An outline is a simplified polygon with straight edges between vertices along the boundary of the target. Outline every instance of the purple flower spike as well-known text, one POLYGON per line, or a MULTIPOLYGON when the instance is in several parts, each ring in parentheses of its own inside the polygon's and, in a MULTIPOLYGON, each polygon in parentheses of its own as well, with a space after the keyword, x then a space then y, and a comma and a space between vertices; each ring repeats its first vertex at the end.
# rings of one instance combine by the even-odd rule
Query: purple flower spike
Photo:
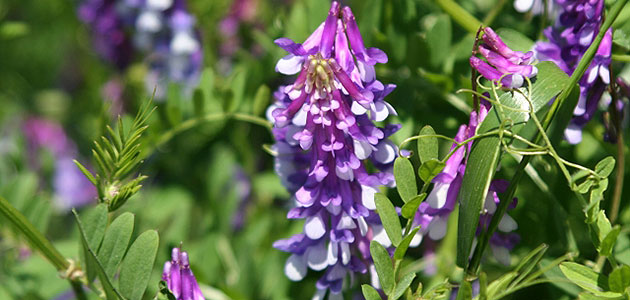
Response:
MULTIPOLYGON (((537 59, 555 62, 565 72, 570 75, 575 71, 580 60, 597 35, 603 20, 604 0, 555 0, 560 10, 560 14, 553 26, 546 28, 544 32, 549 42, 537 42, 534 48, 537 59)), ((597 111, 598 105, 604 94, 606 87, 610 82, 610 75, 609 66, 611 62, 612 30, 609 29, 605 34, 594 58, 579 83, 580 87, 580 96, 572 119, 565 132, 565 138, 569 143, 574 144, 581 142, 582 136, 582 128, 590 121, 597 111)))
POLYGON ((374 272, 369 250, 370 240, 377 240, 388 248, 391 244, 375 211, 374 195, 382 185, 394 186, 392 171, 398 148, 387 138, 400 128, 396 124, 378 128, 373 121, 382 121, 396 112, 384 99, 396 86, 384 85, 375 78, 373 65, 377 62, 387 62, 386 54, 376 48, 365 48, 355 20, 349 7, 340 8, 339 3, 333 2, 327 18, 302 45, 285 38, 275 40, 277 45, 290 53, 276 64, 276 71, 287 74, 300 73, 292 85, 282 86, 274 95, 277 101, 267 110, 267 116, 274 124, 276 161, 275 168, 283 183, 294 196, 294 208, 289 211, 288 218, 305 220, 303 233, 274 243, 274 248, 291 253, 285 265, 285 272, 289 279, 297 281, 304 278, 309 268, 323 273, 316 286, 318 290, 316 298, 325 296, 330 290, 330 295, 339 296, 348 277, 356 273, 374 272), (378 171, 371 174, 367 169, 373 169, 378 171))
POLYGON ((511 50, 491 28, 485 26, 482 41, 477 50, 487 61, 487 63, 475 56, 470 57, 470 65, 487 79, 495 82, 501 79, 501 84, 509 88, 516 88, 521 87, 524 83, 524 77, 531 78, 537 74, 537 68, 531 65, 533 54, 531 51, 526 53, 511 50))
POLYGON ((162 276, 162 280, 166 281, 168 288, 176 298, 178 300, 205 300, 194 275, 190 267, 189 260, 187 252, 181 250, 181 248, 172 248, 172 260, 165 262, 164 268, 162 276))
MULTIPOLYGON (((428 236, 430 242, 440 240, 446 235, 448 218, 454 209, 465 171, 467 159, 472 143, 470 143, 457 149, 447 161, 444 170, 433 179, 434 187, 419 208, 414 219, 414 226, 421 226, 420 230, 412 240, 410 246, 416 247, 422 242, 424 237, 428 236)), ((498 232, 494 233, 490 242, 495 258, 505 264, 509 264, 509 252, 518 241, 518 235, 511 233, 518 227, 515 221, 506 213, 500 223, 498 232)), ((499 199, 497 193, 504 192, 508 185, 508 181, 495 179, 491 184, 478 227, 478 232, 486 228, 499 203, 499 199)), ((491 106, 489 102, 482 101, 478 112, 472 111, 467 125, 461 125, 455 137, 455 141, 460 142, 470 138, 476 134, 477 126, 485 119, 491 106)), ((451 151, 458 145, 454 143, 451 148, 451 151)), ((516 207, 514 202, 510 209, 516 207)))

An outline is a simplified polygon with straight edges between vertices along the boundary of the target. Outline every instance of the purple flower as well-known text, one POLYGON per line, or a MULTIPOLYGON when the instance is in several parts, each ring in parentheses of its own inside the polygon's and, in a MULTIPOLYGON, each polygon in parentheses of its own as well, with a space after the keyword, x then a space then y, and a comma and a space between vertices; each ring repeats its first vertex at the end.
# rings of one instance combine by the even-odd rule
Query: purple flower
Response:
POLYGON ((526 53, 511 50, 491 28, 484 27, 483 41, 479 46, 477 50, 487 61, 487 62, 475 56, 470 56, 470 65, 488 80, 495 81, 500 81, 505 86, 511 88, 517 88, 522 86, 524 82, 524 77, 531 78, 537 74, 537 68, 531 65, 533 54, 531 51, 526 53))
POLYGON ((168 288, 177 300, 205 300, 194 275, 190 268, 189 259, 187 252, 181 250, 181 248, 173 248, 171 261, 165 262, 162 276, 162 280, 166 281, 168 288))
MULTIPOLYGON (((561 12, 554 25, 545 29, 545 36, 550 40, 546 42, 537 42, 534 48, 537 59, 555 62, 559 67, 569 75, 573 73, 582 57, 597 35, 603 19, 602 17, 604 0, 556 0, 561 12)), ((612 30, 608 30, 604 37, 591 64, 580 81, 580 96, 574 112, 574 116, 565 132, 565 138, 574 145, 581 141, 582 128, 591 120, 597 110, 598 105, 607 86, 610 82, 610 75, 609 66, 611 62, 612 30)))
POLYGON ((325 272, 317 283, 317 297, 323 297, 328 289, 333 296, 340 294, 346 276, 356 273, 365 273, 373 268, 369 251, 370 240, 377 240, 387 247, 391 245, 375 211, 374 195, 382 185, 394 186, 392 170, 397 148, 387 138, 399 129, 398 125, 378 127, 372 122, 384 120, 396 111, 383 99, 394 89, 395 85, 384 85, 375 78, 374 64, 387 62, 387 56, 379 49, 365 47, 354 17, 349 7, 341 8, 338 2, 333 2, 327 18, 304 43, 298 44, 287 38, 276 39, 276 44, 290 53, 276 64, 276 70, 284 74, 299 74, 293 84, 281 87, 275 95, 277 101, 268 109, 268 116, 274 123, 276 170, 285 186, 294 196, 295 206, 288 214, 288 218, 305 220, 303 233, 274 243, 275 248, 292 253, 285 266, 285 273, 292 280, 301 280, 309 269, 325 272), (368 161, 374 166, 375 173, 368 172, 368 161))
MULTIPOLYGON (((473 143, 469 143, 456 150, 446 162, 445 168, 433 180, 434 185, 432 190, 419 208, 414 219, 414 226, 422 226, 409 246, 418 246, 422 241, 424 236, 428 236, 431 241, 436 241, 441 239, 446 235, 448 218, 454 209, 465 171, 466 167, 467 156, 473 143)), ((507 213, 499 224, 499 232, 494 233, 490 241, 493 252, 498 261, 509 265, 509 252, 518 240, 518 236, 510 232, 517 230, 517 224, 507 213), (510 239, 506 240, 505 234, 509 234, 510 239)), ((498 192, 504 192, 508 185, 506 180, 495 179, 491 183, 481 216, 478 232, 486 228, 499 202, 498 192)), ((454 139, 460 143, 474 136, 478 126, 485 119, 491 106, 489 102, 483 100, 478 112, 472 111, 468 125, 461 125, 454 139)), ((457 144, 453 143, 451 150, 455 149, 457 144)), ((515 208, 516 203, 512 204, 515 208)))
POLYGON ((30 163, 33 168, 39 168, 39 162, 37 154, 41 149, 49 149, 55 160, 52 184, 54 195, 55 205, 65 211, 75 207, 79 207, 93 202, 96 196, 96 190, 94 187, 73 162, 73 158, 77 155, 76 145, 72 142, 63 129, 59 124, 44 119, 34 118, 28 118, 23 125, 23 132, 27 141, 28 152, 30 157, 30 163))

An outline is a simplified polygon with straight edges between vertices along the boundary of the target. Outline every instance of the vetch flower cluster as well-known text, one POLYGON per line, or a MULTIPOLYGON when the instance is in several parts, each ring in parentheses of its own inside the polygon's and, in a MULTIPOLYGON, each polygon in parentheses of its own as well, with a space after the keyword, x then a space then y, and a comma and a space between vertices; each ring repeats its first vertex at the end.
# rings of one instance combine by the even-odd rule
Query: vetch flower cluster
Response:
POLYGON ((187 252, 181 250, 181 248, 172 248, 172 256, 170 261, 165 262, 162 276, 162 280, 166 281, 168 288, 177 300, 205 300, 194 275, 190 268, 189 259, 187 252))
MULTIPOLYGON (((554 25, 546 28, 544 32, 549 41, 537 43, 534 48, 537 59, 555 62, 565 72, 570 75, 574 72, 580 60, 597 35, 603 19, 602 15, 604 7, 604 0, 555 0, 560 9, 560 14, 554 25)), ((575 144, 580 143, 582 136, 581 130, 592 118, 596 112, 599 103, 610 80, 609 66, 611 62, 612 30, 609 29, 605 34, 593 60, 580 81, 580 96, 571 121, 565 132, 565 137, 570 143, 575 144)))
POLYGON ((82 20, 89 25, 94 37, 94 43, 97 50, 103 57, 115 63, 120 70, 124 70, 129 64, 136 50, 142 52, 150 68, 146 78, 147 91, 151 94, 157 85, 156 98, 161 99, 165 97, 168 83, 173 82, 183 85, 185 93, 189 92, 197 83, 202 64, 202 52, 200 39, 195 27, 195 19, 187 10, 185 0, 151 0, 141 1, 119 0, 87 0, 79 7, 79 15, 82 20))
POLYGON ((502 85, 509 88, 517 88, 522 86, 525 82, 524 77, 531 78, 537 74, 537 68, 531 65, 533 58, 533 52, 528 52, 524 53, 510 49, 490 27, 483 28, 483 41, 476 50, 479 53, 488 61, 486 62, 474 55, 470 57, 470 65, 487 79, 496 82, 500 80, 502 85))
MULTIPOLYGON (((432 190, 419 208, 414 219, 414 227, 420 224, 421 228, 413 239, 410 245, 415 247, 421 243, 423 238, 427 236, 434 241, 442 239, 446 235, 448 218, 454 209, 461 186, 466 167, 467 157, 472 145, 472 141, 456 150, 446 162, 444 169, 433 180, 434 185, 432 190)), ((511 232, 517 229, 517 223, 506 213, 499 224, 499 231, 494 233, 490 241, 491 248, 497 260, 505 264, 509 264, 509 252, 519 240, 519 236, 511 232)), ((507 180, 495 179, 491 183, 481 216, 478 231, 486 228, 499 203, 498 192, 504 192, 508 185, 507 180)), ((469 123, 460 126, 455 138, 456 142, 460 143, 474 136, 478 126, 485 119, 491 106, 487 101, 482 101, 478 111, 471 112, 469 123)), ((458 145, 453 143, 451 151, 458 145)), ((512 207, 516 205, 515 201, 512 207)))
POLYGON ((323 297, 328 289, 332 295, 338 296, 347 277, 373 269, 368 245, 373 238, 386 246, 391 245, 375 212, 374 195, 381 185, 394 186, 392 170, 397 148, 388 138, 400 127, 395 125, 378 127, 373 123, 385 120, 394 110, 384 99, 396 86, 384 85, 375 78, 374 64, 387 62, 387 55, 379 49, 365 47, 350 7, 341 8, 338 2, 333 2, 327 18, 302 45, 285 38, 277 39, 275 43, 290 53, 278 62, 276 70, 284 74, 299 74, 293 84, 283 87, 275 94, 277 101, 267 112, 274 123, 276 170, 286 187, 294 194, 295 206, 288 214, 289 219, 305 219, 303 233, 275 242, 273 247, 293 254, 288 258, 285 268, 286 275, 292 280, 302 280, 309 268, 316 271, 326 271, 317 283, 317 297, 323 297))

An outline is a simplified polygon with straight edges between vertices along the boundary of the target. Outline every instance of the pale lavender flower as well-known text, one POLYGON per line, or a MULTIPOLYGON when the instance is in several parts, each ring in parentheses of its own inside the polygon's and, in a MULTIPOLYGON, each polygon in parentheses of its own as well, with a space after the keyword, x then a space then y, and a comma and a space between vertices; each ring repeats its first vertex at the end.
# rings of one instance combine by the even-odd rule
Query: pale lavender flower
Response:
POLYGON ((168 288, 177 300, 205 300, 205 299, 200 289, 196 279, 190 267, 189 258, 187 252, 181 250, 181 248, 173 248, 171 259, 170 261, 165 262, 162 276, 162 280, 166 281, 168 288))
POLYGON ((276 169, 286 187, 294 194, 295 206, 288 214, 289 218, 305 219, 303 232, 288 239, 275 242, 273 247, 292 253, 285 266, 285 273, 292 280, 302 280, 309 269, 325 272, 317 283, 318 292, 314 298, 323 298, 329 289, 331 296, 339 296, 346 277, 373 270, 369 249, 370 240, 377 240, 388 248, 391 244, 375 211, 374 196, 380 185, 394 186, 392 170, 397 148, 387 137, 400 128, 396 124, 379 128, 372 121, 382 121, 395 112, 384 99, 396 86, 382 84, 375 78, 374 64, 387 62, 387 55, 375 48, 365 48, 354 17, 349 7, 341 8, 338 2, 333 2, 327 18, 302 45, 285 38, 277 39, 275 43, 290 53, 278 62, 275 69, 284 74, 299 74, 293 84, 283 87, 276 95, 277 102, 267 111, 274 123, 276 169), (380 172, 368 173, 366 165, 369 161, 380 172))
POLYGON ((502 85, 511 88, 516 88, 521 87, 524 83, 524 77, 531 78, 537 74, 537 68, 531 65, 532 62, 533 52, 524 53, 511 50, 490 27, 484 27, 483 41, 479 46, 477 50, 487 61, 487 62, 475 56, 470 56, 470 65, 488 80, 495 81, 501 80, 502 85))
MULTIPOLYGON (((534 48, 538 60, 555 62, 559 67, 569 75, 573 73, 582 57, 597 35, 603 19, 602 15, 604 6, 604 0, 555 0, 561 11, 554 25, 545 29, 545 36, 550 40, 546 42, 537 42, 534 48)), ((574 112, 574 116, 565 132, 565 138, 572 144, 580 143, 582 136, 582 129, 592 118, 596 112, 599 103, 610 80, 609 66, 611 62, 612 30, 608 30, 605 35, 590 66, 580 81, 580 96, 574 112)))
MULTIPOLYGON (((455 207, 465 171, 468 154, 472 146, 472 142, 456 150, 446 162, 445 168, 433 179, 434 187, 420 207, 415 217, 413 225, 421 227, 409 246, 418 246, 426 235, 432 241, 442 240, 447 231, 447 222, 455 207)), ((505 214, 499 226, 499 232, 494 233, 490 241, 493 252, 498 261, 509 264, 509 252, 518 241, 511 232, 517 229, 517 224, 510 216, 505 214), (505 234, 510 234, 511 239, 506 240, 505 234)), ((486 228, 490 219, 496 210, 496 206, 499 201, 498 192, 503 192, 507 186, 507 181, 496 179, 491 183, 484 205, 484 210, 481 215, 478 231, 486 228)), ((482 101, 478 112, 472 111, 468 125, 461 125, 455 137, 456 142, 462 142, 474 136, 478 126, 485 119, 491 106, 489 102, 482 101)), ((450 149, 453 150, 456 146, 455 142, 450 149)))

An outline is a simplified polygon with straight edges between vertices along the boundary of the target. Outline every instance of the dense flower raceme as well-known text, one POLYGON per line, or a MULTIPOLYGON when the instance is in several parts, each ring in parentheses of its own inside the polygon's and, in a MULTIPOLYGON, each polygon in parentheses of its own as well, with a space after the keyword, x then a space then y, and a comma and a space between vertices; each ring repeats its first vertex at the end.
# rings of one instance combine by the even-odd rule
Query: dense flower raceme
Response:
MULTIPOLYGON (((534 50, 538 59, 543 60, 553 61, 564 71, 570 75, 574 72, 580 60, 597 35, 603 19, 602 15, 604 6, 604 0, 555 0, 560 9, 560 14, 554 25, 545 29, 545 36, 550 40, 546 42, 539 42, 535 45, 534 50)), ((580 96, 574 112, 574 116, 565 133, 565 138, 571 143, 575 144, 581 142, 581 130, 592 118, 596 112, 599 103, 610 80, 609 66, 611 62, 612 31, 608 30, 605 35, 590 66, 580 81, 580 96)))
POLYGON ((185 0, 85 0, 79 8, 79 17, 90 26, 94 36, 94 43, 98 52, 107 59, 116 63, 121 70, 128 66, 136 49, 145 56, 150 68, 146 78, 147 91, 152 92, 157 85, 156 98, 164 98, 168 82, 174 82, 183 84, 185 92, 189 92, 196 84, 199 76, 202 60, 202 51, 199 36, 195 29, 195 19, 187 10, 185 0))
POLYGON ((165 263, 162 276, 162 280, 166 281, 168 289, 170 290, 177 300, 205 300, 194 275, 190 268, 189 259, 187 252, 181 250, 181 248, 173 248, 171 260, 165 263))
POLYGON ((287 260, 285 271, 290 280, 300 280, 307 274, 307 268, 325 272, 318 282, 316 298, 323 298, 328 289, 331 297, 339 297, 346 277, 370 271, 373 275, 373 284, 377 284, 369 251, 369 242, 374 239, 387 247, 391 245, 375 212, 374 195, 381 185, 394 186, 392 170, 397 148, 388 138, 400 127, 392 124, 379 129, 373 121, 382 121, 396 111, 382 99, 396 87, 384 84, 375 79, 374 64, 387 62, 387 56, 379 49, 365 48, 354 17, 349 7, 340 8, 339 3, 333 2, 327 18, 303 44, 297 44, 286 38, 276 40, 276 44, 290 53, 278 62, 276 69, 283 74, 299 74, 294 83, 283 87, 275 94, 277 102, 269 108, 268 115, 274 123, 276 170, 286 187, 294 194, 295 206, 287 215, 292 219, 305 219, 303 232, 285 240, 275 242, 273 247, 293 254, 287 260), (368 172, 369 161, 376 172, 368 172))
POLYGON ((517 88, 523 86, 526 77, 531 78, 537 74, 537 68, 531 65, 534 53, 530 51, 526 53, 511 50, 491 28, 485 27, 483 31, 483 41, 476 50, 479 53, 487 60, 487 62, 475 56, 470 56, 470 65, 488 80, 496 81, 500 80, 503 86, 510 88, 517 88))
POLYGON ((76 145, 70 139, 60 125, 54 122, 38 118, 28 118, 23 125, 23 130, 27 143, 30 163, 34 168, 38 169, 40 164, 38 157, 38 153, 40 149, 47 149, 52 155, 54 159, 54 170, 52 180, 52 184, 54 192, 54 202, 56 206, 63 210, 68 210, 74 207, 79 207, 93 202, 96 198, 96 191, 94 187, 73 162, 73 158, 77 155, 76 145))
MULTIPOLYGON (((466 167, 467 156, 473 143, 469 143, 455 151, 451 157, 447 160, 445 168, 433 180, 434 186, 424 202, 420 206, 414 220, 414 226, 420 225, 421 229, 411 242, 411 246, 418 246, 426 235, 433 241, 442 239, 446 234, 448 218, 454 209, 466 167)), ((491 248, 497 260, 505 264, 509 264, 509 252, 519 240, 518 235, 511 232, 517 229, 517 224, 510 216, 505 214, 499 225, 499 231, 494 234, 490 241, 491 248)), ((494 179, 491 184, 481 217, 478 231, 487 227, 489 221, 496 210, 499 199, 497 194, 505 191, 508 185, 507 181, 499 179, 494 179)), ((489 102, 483 101, 478 112, 472 111, 468 125, 461 125, 455 138, 456 142, 462 142, 474 136, 478 126, 485 118, 490 107, 489 102)), ((455 149, 455 142, 450 149, 455 149)), ((511 207, 515 206, 515 201, 511 207)))

